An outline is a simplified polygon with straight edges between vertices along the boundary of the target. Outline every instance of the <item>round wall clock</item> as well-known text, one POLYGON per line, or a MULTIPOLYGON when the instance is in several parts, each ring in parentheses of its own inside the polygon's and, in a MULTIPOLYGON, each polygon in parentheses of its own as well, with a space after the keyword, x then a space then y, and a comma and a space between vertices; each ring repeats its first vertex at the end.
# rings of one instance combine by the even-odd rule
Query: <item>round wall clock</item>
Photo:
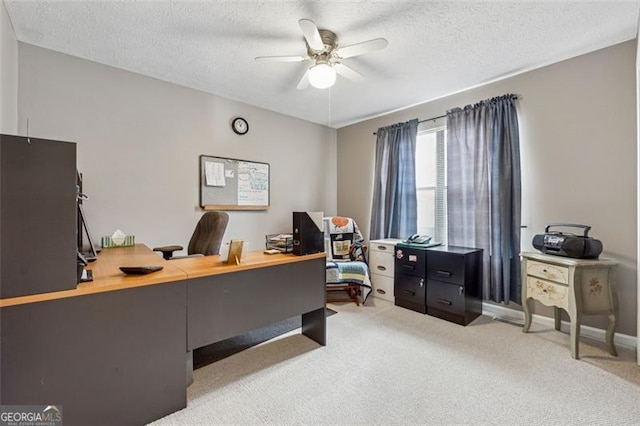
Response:
POLYGON ((232 120, 232 128, 235 133, 239 135, 243 135, 247 133, 249 129, 249 127, 248 123, 245 119, 240 117, 237 117, 232 120))

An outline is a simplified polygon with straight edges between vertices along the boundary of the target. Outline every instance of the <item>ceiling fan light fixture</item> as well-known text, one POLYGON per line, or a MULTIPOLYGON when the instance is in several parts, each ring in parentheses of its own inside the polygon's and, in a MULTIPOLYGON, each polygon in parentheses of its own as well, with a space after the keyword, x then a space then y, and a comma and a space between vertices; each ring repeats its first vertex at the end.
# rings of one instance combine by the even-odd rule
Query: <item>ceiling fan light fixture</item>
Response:
POLYGON ((335 69, 331 66, 325 63, 320 63, 313 66, 309 69, 308 78, 309 76, 309 83, 314 87, 320 89, 325 89, 330 87, 334 85, 336 80, 336 73, 335 69))
POLYGON ((306 56, 264 56, 256 57, 255 60, 278 62, 311 62, 311 66, 306 71, 295 87, 299 90, 306 89, 309 85, 319 89, 325 89, 334 86, 338 74, 347 79, 356 82, 362 81, 364 76, 343 63, 343 59, 361 55, 369 52, 386 48, 388 44, 387 40, 383 38, 377 38, 350 45, 339 47, 337 34, 327 29, 319 29, 311 19, 300 19, 298 22, 303 35, 306 49, 306 56))

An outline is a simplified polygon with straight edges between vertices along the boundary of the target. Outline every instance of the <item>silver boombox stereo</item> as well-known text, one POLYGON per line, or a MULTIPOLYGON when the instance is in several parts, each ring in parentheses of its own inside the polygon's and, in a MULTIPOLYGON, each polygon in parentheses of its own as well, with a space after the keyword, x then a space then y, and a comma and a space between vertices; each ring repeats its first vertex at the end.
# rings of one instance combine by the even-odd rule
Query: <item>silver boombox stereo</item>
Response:
POLYGON ((601 252, 603 247, 601 241, 588 236, 588 233, 591 228, 590 226, 575 224, 550 224, 545 227, 545 233, 541 234, 535 235, 532 243, 533 247, 545 254, 549 254, 580 259, 597 259, 601 252), (581 228, 584 230, 582 236, 569 233, 564 233, 556 231, 550 231, 550 227, 570 227, 581 228))

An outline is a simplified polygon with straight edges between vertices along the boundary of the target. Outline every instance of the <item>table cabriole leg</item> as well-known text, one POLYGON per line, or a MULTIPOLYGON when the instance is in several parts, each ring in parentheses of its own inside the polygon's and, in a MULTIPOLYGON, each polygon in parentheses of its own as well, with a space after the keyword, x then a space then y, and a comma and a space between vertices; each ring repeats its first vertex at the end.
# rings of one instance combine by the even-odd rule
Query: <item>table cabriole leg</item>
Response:
POLYGON ((523 308, 524 316, 524 321, 523 332, 526 333, 529 331, 531 324, 531 313, 533 300, 530 298, 528 298, 527 291, 527 282, 526 278, 527 276, 526 272, 527 268, 527 260, 522 258, 521 273, 521 303, 523 308))
POLYGON ((609 320, 608 326, 606 332, 606 341, 610 353, 614 356, 618 356, 614 341, 617 324, 618 302, 614 272, 614 269, 610 267, 608 270, 609 290, 610 307, 611 311, 608 316, 609 320))
POLYGON ((555 330, 561 330, 561 308, 554 306, 554 326, 555 330))
POLYGON ((581 272, 574 267, 569 267, 569 299, 568 303, 569 309, 568 313, 570 318, 570 338, 571 356, 575 359, 579 359, 579 344, 582 308, 581 285, 581 272))
POLYGON ((570 340, 571 356, 575 359, 579 359, 579 340, 580 334, 581 314, 581 310, 577 306, 576 300, 572 301, 570 299, 569 304, 570 330, 570 340))
POLYGON ((534 300, 531 298, 527 298, 525 294, 524 299, 522 305, 523 306, 524 316, 525 321, 524 323, 523 332, 526 333, 529 331, 531 324, 532 320, 532 316, 531 312, 533 303, 534 300))
POLYGON ((610 353, 614 356, 618 356, 617 350, 616 350, 614 342, 615 331, 617 323, 617 319, 615 314, 612 313, 608 315, 609 321, 608 326, 606 332, 606 342, 610 353))

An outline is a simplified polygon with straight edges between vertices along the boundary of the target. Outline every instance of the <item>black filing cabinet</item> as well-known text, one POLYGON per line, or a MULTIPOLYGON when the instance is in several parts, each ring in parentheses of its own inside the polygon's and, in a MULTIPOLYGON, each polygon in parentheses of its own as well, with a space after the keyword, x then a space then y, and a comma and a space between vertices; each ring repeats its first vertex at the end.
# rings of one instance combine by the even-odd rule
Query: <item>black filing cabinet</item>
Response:
POLYGON ((400 243, 396 245, 395 253, 394 292, 396 305, 422 313, 427 313, 426 296, 426 265, 427 261, 426 248, 407 245, 407 244, 400 243))
POLYGON ((467 325, 482 313, 481 293, 482 273, 482 249, 447 246, 428 248, 426 258, 426 296, 427 314, 463 325, 467 325))

